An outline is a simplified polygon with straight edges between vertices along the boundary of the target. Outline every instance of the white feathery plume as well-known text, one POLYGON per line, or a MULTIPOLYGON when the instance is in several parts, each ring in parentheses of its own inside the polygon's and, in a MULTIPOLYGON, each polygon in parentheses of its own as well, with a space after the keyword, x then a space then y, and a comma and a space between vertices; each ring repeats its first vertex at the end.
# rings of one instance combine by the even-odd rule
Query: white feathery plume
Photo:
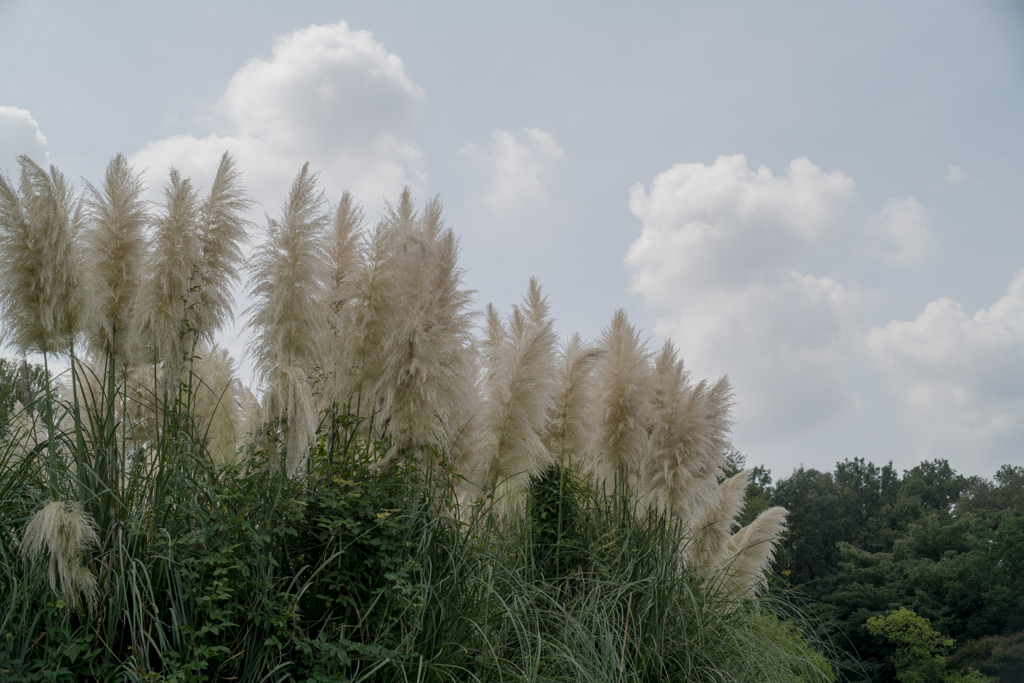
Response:
POLYGON ((241 174, 235 167, 234 159, 226 151, 222 156, 209 194, 199 207, 200 264, 199 269, 199 301, 189 322, 196 331, 199 339, 211 344, 214 334, 227 322, 233 319, 233 305, 232 286, 239 281, 239 269, 245 261, 241 246, 248 241, 248 230, 252 224, 245 218, 253 203, 241 182, 241 174))
POLYGON ((279 419, 286 436, 288 474, 295 474, 304 464, 317 424, 316 407, 308 377, 319 357, 326 321, 320 306, 323 300, 323 280, 325 272, 324 233, 330 219, 325 209, 323 196, 318 187, 318 174, 310 173, 307 162, 295 178, 279 220, 268 219, 268 239, 255 250, 250 267, 252 278, 251 292, 255 301, 248 310, 252 315, 247 326, 254 331, 248 347, 253 358, 255 370, 265 387, 264 409, 267 420, 279 419))
POLYGON ((123 154, 118 154, 108 164, 101 189, 88 184, 86 205, 90 228, 87 234, 90 261, 92 266, 92 285, 96 302, 95 318, 88 330, 89 345, 93 353, 103 353, 109 348, 116 330, 117 355, 123 359, 132 345, 128 338, 132 316, 132 307, 141 282, 141 271, 146 257, 147 243, 144 232, 150 220, 146 203, 142 198, 143 182, 141 175, 134 172, 123 154))
POLYGON ((755 520, 735 533, 727 542, 720 561, 725 567, 724 587, 730 595, 737 597, 751 597, 767 585, 765 574, 774 558, 778 543, 786 527, 787 510, 782 507, 772 507, 760 513, 755 520))
POLYGON ((707 507, 692 527, 693 540, 688 550, 691 567, 709 569, 715 566, 722 554, 736 524, 736 519, 742 510, 745 500, 745 494, 752 470, 744 470, 726 479, 718 486, 712 504, 707 507))
POLYGON ((447 447, 448 437, 462 427, 456 420, 466 415, 472 398, 474 370, 470 363, 472 314, 469 309, 473 293, 461 287, 463 270, 458 267, 458 241, 453 232, 443 226, 440 201, 436 199, 428 203, 421 223, 401 232, 392 258, 397 289, 391 309, 390 323, 380 349, 381 365, 374 387, 375 404, 388 421, 388 428, 395 437, 397 450, 415 452, 428 442, 447 447))
POLYGON ((380 429, 389 416, 385 413, 387 396, 377 393, 385 357, 383 350, 387 338, 395 334, 396 327, 404 324, 399 311, 410 308, 401 304, 409 297, 418 294, 407 290, 409 275, 403 272, 410 259, 402 258, 419 228, 410 189, 405 186, 396 205, 387 203, 384 218, 379 221, 369 237, 364 260, 356 278, 347 332, 343 337, 343 344, 346 349, 346 363, 349 367, 348 379, 340 384, 339 402, 358 404, 363 416, 374 416, 375 428, 380 429))
POLYGON ((412 222, 411 200, 406 187, 400 205, 406 215, 401 217, 390 205, 388 220, 379 221, 369 236, 364 253, 364 258, 360 260, 353 283, 353 295, 340 327, 342 352, 337 356, 341 367, 336 378, 335 399, 341 404, 351 403, 353 410, 358 406, 362 415, 373 415, 376 409, 373 387, 383 361, 380 350, 394 316, 395 301, 405 293, 400 292, 400 276, 393 257, 406 226, 412 222))
POLYGON ((595 435, 584 466, 589 472, 598 487, 610 494, 618 484, 633 489, 649 446, 647 428, 651 386, 651 372, 646 345, 621 308, 614 313, 611 323, 604 330, 598 347, 601 353, 593 371, 594 387, 595 435))
POLYGON ((22 168, 18 191, 5 176, 0 175, 0 307, 5 311, 0 323, 3 340, 23 352, 33 351, 61 355, 69 353, 83 320, 88 318, 89 299, 81 260, 82 206, 64 176, 52 165, 48 173, 24 155, 17 159, 22 168))
POLYGON ((556 341, 547 298, 543 296, 536 278, 532 278, 522 307, 514 306, 506 327, 492 306, 487 310, 487 332, 484 350, 485 373, 483 379, 484 402, 479 450, 470 466, 475 483, 482 486, 496 485, 495 500, 499 510, 510 512, 519 508, 530 477, 540 472, 552 459, 541 439, 554 396, 556 341))
MULTIPOLYGON (((330 237, 327 242, 327 251, 328 271, 326 279, 325 298, 333 318, 337 320, 340 316, 343 309, 350 303, 354 296, 354 281, 361 262, 361 232, 363 220, 362 210, 354 202, 350 192, 345 190, 335 211, 330 237)), ((340 319, 334 324, 340 324, 340 319)))
POLYGON ((82 565, 84 554, 90 548, 100 544, 95 522, 76 501, 55 501, 48 504, 34 515, 25 528, 22 549, 26 556, 35 559, 49 555, 49 582, 52 590, 59 593, 67 605, 76 611, 81 611, 83 594, 90 608, 94 608, 98 600, 98 583, 95 575, 82 565))
MULTIPOLYGON (((202 258, 202 236, 200 230, 200 200, 190 181, 181 177, 179 172, 172 168, 164 192, 165 199, 161 213, 156 219, 151 251, 146 266, 147 276, 139 290, 131 336, 140 346, 146 361, 164 364, 164 381, 174 381, 181 377, 185 358, 197 340, 190 322, 199 303, 200 273, 202 258)), ((163 386, 161 394, 170 387, 163 386)))
POLYGON ((579 334, 574 334, 564 345, 561 351, 557 377, 557 385, 544 436, 544 442, 553 459, 565 467, 577 467, 594 431, 592 372, 600 353, 596 347, 583 343, 579 334))
MULTIPOLYGON (((316 404, 306 372, 299 366, 283 366, 278 368, 265 380, 267 384, 263 409, 265 419, 280 420, 285 441, 286 453, 286 472, 292 477, 304 467, 318 425, 316 404)), ((272 462, 280 457, 276 454, 271 454, 272 462)))
POLYGON ((358 278, 364 267, 364 248, 362 231, 363 213, 347 190, 343 194, 335 211, 333 222, 326 244, 327 273, 325 278, 324 301, 328 324, 325 328, 326 339, 322 342, 320 363, 328 383, 324 392, 326 402, 339 401, 344 406, 350 396, 354 358, 352 344, 354 320, 353 306, 357 296, 358 278))
POLYGON ((689 384, 689 376, 671 341, 667 341, 655 359, 652 383, 651 418, 651 454, 644 463, 641 480, 645 500, 663 514, 692 522, 713 502, 717 485, 716 479, 728 448, 729 412, 731 405, 731 391, 727 379, 723 378, 710 388, 704 380, 694 387, 689 384))
POLYGON ((249 387, 239 382, 238 389, 238 398, 240 422, 238 432, 243 443, 247 444, 252 442, 256 437, 263 423, 263 413, 258 399, 249 387))
POLYGON ((196 189, 173 168, 164 190, 165 198, 162 214, 157 218, 147 270, 150 274, 139 290, 132 335, 146 352, 149 362, 162 362, 166 365, 165 379, 170 382, 182 376, 183 365, 198 341, 212 343, 214 334, 232 317, 232 298, 230 287, 238 278, 238 268, 243 259, 240 245, 246 238, 248 223, 243 217, 252 203, 240 183, 240 176, 230 155, 224 153, 209 195, 201 201, 196 189))
POLYGON ((223 465, 234 461, 237 447, 244 433, 241 399, 242 392, 241 383, 236 374, 234 361, 226 349, 216 344, 209 348, 204 344, 197 349, 193 370, 195 377, 193 391, 195 424, 198 435, 204 438, 207 451, 214 464, 223 465))

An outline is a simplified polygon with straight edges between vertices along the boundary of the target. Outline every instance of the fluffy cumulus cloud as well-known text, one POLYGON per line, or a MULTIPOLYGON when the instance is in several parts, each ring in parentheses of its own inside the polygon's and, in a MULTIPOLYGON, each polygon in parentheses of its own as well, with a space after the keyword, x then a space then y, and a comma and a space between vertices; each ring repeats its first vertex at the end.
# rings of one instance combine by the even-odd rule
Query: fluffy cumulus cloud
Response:
POLYGON ((776 175, 765 166, 752 170, 743 156, 719 157, 714 164, 680 164, 656 176, 648 190, 638 185, 631 189, 630 208, 643 224, 625 259, 632 272, 632 289, 662 313, 655 332, 675 339, 692 368, 701 375, 730 373, 738 395, 737 418, 749 431, 760 433, 798 430, 825 417, 846 401, 841 384, 842 367, 854 343, 849 339, 865 295, 830 278, 800 272, 792 266, 806 251, 825 248, 849 230, 855 182, 840 172, 826 173, 805 158, 793 160, 784 174, 776 175))
POLYGON ((494 212, 503 212, 535 205, 546 199, 548 186, 565 160, 565 154, 551 133, 528 127, 518 136, 507 130, 494 130, 489 147, 485 149, 473 144, 466 146, 460 152, 487 175, 488 181, 483 194, 483 202, 494 212))
POLYGON ((1012 280, 1007 293, 991 306, 970 315, 957 303, 945 297, 930 302, 914 320, 891 322, 884 327, 874 327, 866 334, 867 348, 881 369, 917 429, 922 457, 948 456, 952 453, 999 456, 1000 447, 1009 447, 1006 455, 1019 457, 1019 444, 1024 432, 1024 271, 1019 271, 1012 280))
MULTIPOLYGON (((819 443, 826 424, 848 434, 875 433, 877 446, 901 445, 876 457, 894 459, 899 467, 910 467, 921 459, 947 457, 960 471, 991 473, 1000 464, 1018 456, 1024 433, 1024 269, 1015 275, 1004 297, 972 315, 947 297, 928 303, 916 318, 872 326, 882 295, 796 265, 802 263, 843 263, 844 254, 873 254, 891 265, 904 266, 926 259, 929 247, 928 210, 912 198, 891 199, 866 225, 854 222, 854 181, 839 172, 826 173, 806 159, 795 159, 784 174, 776 175, 766 168, 750 169, 744 156, 721 157, 713 164, 680 164, 658 175, 648 187, 632 187, 630 206, 643 228, 626 256, 634 290, 659 314, 655 333, 675 339, 694 374, 705 377, 728 372, 736 388, 737 445, 772 443, 782 451, 791 443, 819 443)), ((828 457, 865 455, 843 450, 840 443, 828 457)))
POLYGON ((905 266, 920 262, 927 252, 930 244, 931 238, 928 228, 928 217, 925 208, 912 197, 889 200, 877 217, 869 223, 868 228, 876 237, 876 249, 888 265, 905 266))
POLYGON ((290 181, 303 163, 309 161, 331 193, 338 194, 347 188, 372 209, 385 197, 394 198, 404 184, 415 184, 422 179, 417 164, 422 153, 408 139, 425 95, 405 74, 401 59, 390 52, 367 31, 351 30, 345 22, 324 26, 314 25, 276 39, 270 58, 255 58, 235 73, 213 111, 222 129, 207 136, 181 135, 155 141, 132 156, 137 166, 150 168, 150 176, 162 177, 170 165, 200 180, 211 177, 221 153, 226 150, 235 154, 253 193, 272 214, 287 191, 290 181))
POLYGON ((0 106, 0 168, 13 173, 13 168, 17 166, 16 157, 23 154, 27 155, 37 163, 44 165, 49 162, 47 141, 30 112, 20 108, 9 106, 0 106))

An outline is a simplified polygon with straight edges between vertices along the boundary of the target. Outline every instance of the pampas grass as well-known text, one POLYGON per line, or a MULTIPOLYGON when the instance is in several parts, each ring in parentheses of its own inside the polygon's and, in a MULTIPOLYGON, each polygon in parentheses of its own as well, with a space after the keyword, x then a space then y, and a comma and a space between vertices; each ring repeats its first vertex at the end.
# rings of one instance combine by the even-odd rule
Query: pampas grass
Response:
POLYGON ((82 595, 91 609, 95 608, 98 598, 98 585, 96 577, 82 563, 85 552, 99 543, 96 524, 78 503, 70 501, 53 501, 36 513, 25 527, 22 548, 25 555, 33 560, 48 557, 48 574, 51 590, 59 593, 65 602, 75 611, 82 611, 82 595))
POLYGON ((248 230, 251 224, 245 217, 253 203, 241 181, 241 174, 237 169, 233 159, 226 151, 222 156, 209 194, 199 207, 200 262, 198 271, 199 279, 199 302, 190 323, 196 330, 198 338, 208 343, 213 342, 213 336, 224 324, 233 319, 233 306, 232 287, 239 281, 239 270, 245 260, 242 247, 248 240, 248 230))
POLYGON ((396 206, 387 203, 384 218, 378 222, 367 238, 364 256, 354 280, 354 292, 341 342, 345 349, 339 357, 349 372, 339 375, 335 398, 338 404, 358 405, 360 414, 369 416, 379 429, 384 416, 379 414, 381 397, 375 391, 385 358, 383 352, 385 341, 401 321, 397 320, 397 308, 403 297, 416 295, 402 290, 404 275, 401 271, 401 260, 397 258, 407 237, 415 230, 416 217, 410 190, 405 187, 396 206))
POLYGON ((599 349, 583 342, 578 334, 574 334, 562 347, 557 377, 557 386, 545 429, 544 442, 554 460, 564 467, 578 470, 581 459, 594 432, 595 424, 595 415, 592 403, 593 399, 592 372, 600 353, 599 349))
POLYGON ((458 241, 451 230, 444 227, 439 199, 427 203, 422 221, 400 229, 392 259, 398 293, 390 309, 388 329, 380 349, 380 370, 374 386, 375 406, 390 418, 388 428, 399 450, 420 453, 424 446, 431 443, 447 447, 470 412, 475 374, 472 364, 472 313, 468 310, 473 293, 461 286, 463 271, 458 265, 458 241))
POLYGON ((132 345, 128 337, 135 299, 140 286, 147 247, 145 232, 150 220, 146 203, 142 198, 143 182, 141 175, 134 172, 123 154, 117 154, 108 165, 101 189, 88 184, 86 206, 90 227, 87 240, 92 272, 92 294, 96 302, 95 315, 87 330, 89 347, 93 353, 103 354, 117 345, 116 353, 121 358, 132 345), (115 343, 115 334, 121 337, 115 343))
POLYGON ((255 301, 247 312, 252 314, 247 326, 253 333, 248 349, 252 356, 256 372, 265 388, 264 401, 265 419, 280 421, 288 451, 287 466, 289 474, 294 474, 304 463, 318 420, 316 414, 317 408, 310 386, 310 375, 320 356, 320 344, 325 337, 326 319, 320 307, 323 298, 323 281, 325 273, 324 232, 329 222, 322 194, 318 186, 318 175, 310 171, 307 162, 295 178, 279 219, 268 219, 268 238, 255 250, 250 267, 251 292, 255 301))
POLYGON ((6 177, 0 175, 0 304, 5 312, 2 321, 3 340, 23 352, 38 352, 46 354, 65 354, 70 352, 83 317, 87 317, 89 301, 85 296, 80 245, 83 221, 80 203, 65 177, 52 165, 48 173, 26 156, 20 156, 21 176, 17 191, 6 177))
POLYGON ((161 215, 156 219, 152 247, 147 265, 149 276, 140 288, 132 334, 145 351, 146 361, 164 363, 167 382, 180 377, 184 366, 198 342, 212 343, 215 334, 232 316, 233 301, 229 288, 237 278, 242 256, 240 244, 245 240, 248 223, 243 217, 251 203, 240 183, 240 176, 230 156, 224 153, 208 198, 201 200, 197 189, 175 169, 170 169, 170 179, 164 189, 165 199, 161 215))
POLYGON ((722 560, 725 569, 724 588, 731 595, 738 598, 751 597, 767 585, 765 574, 774 558, 778 541, 785 529, 786 509, 781 507, 772 507, 760 513, 755 520, 732 535, 726 544, 722 560))
MULTIPOLYGON (((197 341, 198 329, 191 324, 200 303, 199 297, 202 244, 199 228, 200 200, 190 181, 172 168, 164 192, 165 199, 161 213, 156 220, 152 246, 146 266, 148 275, 138 293, 137 314, 133 321, 133 337, 144 351, 144 358, 153 364, 163 362, 165 379, 175 381, 181 376, 183 364, 197 341)), ((161 389, 165 394, 169 387, 165 386, 161 389)))
POLYGON ((666 341, 654 362, 651 401, 651 455, 643 464, 641 493, 645 500, 663 514, 692 522, 716 501, 717 479, 729 442, 731 391, 727 378, 723 378, 711 387, 703 380, 695 388, 690 384, 689 375, 670 340, 666 341))
POLYGON ((363 212, 346 190, 335 209, 333 221, 326 244, 327 275, 325 279, 324 298, 325 315, 327 319, 326 338, 323 342, 321 365, 327 381, 324 391, 328 402, 347 399, 349 395, 353 362, 352 345, 346 342, 352 338, 354 324, 352 306, 357 294, 357 279, 363 268, 364 248, 362 231, 363 212))
POLYGON ((215 344, 211 347, 202 346, 197 349, 193 370, 194 377, 193 400, 194 419, 197 433, 204 443, 207 452, 214 465, 224 465, 235 461, 236 451, 245 433, 246 427, 241 383, 236 376, 235 364, 227 350, 215 344))
POLYGON ((598 346, 601 354, 594 367, 594 405, 597 426, 585 467, 599 487, 611 493, 621 486, 626 490, 633 490, 642 464, 648 451, 648 435, 647 430, 651 382, 649 354, 637 331, 629 322, 624 310, 618 309, 603 333, 598 346))
POLYGON ((495 501, 499 509, 509 512, 519 509, 525 488, 531 477, 540 473, 552 460, 541 437, 554 399, 555 359, 555 340, 548 302, 535 278, 531 278, 528 291, 521 306, 514 306, 507 322, 502 321, 492 305, 487 310, 487 337, 483 347, 485 367, 482 388, 484 402, 479 450, 469 467, 474 481, 482 487, 496 486, 495 501))
POLYGON ((712 570, 726 559, 726 545, 731 536, 735 521, 743 507, 745 494, 752 470, 744 470, 720 482, 713 500, 695 519, 691 527, 694 541, 689 549, 690 565, 696 569, 712 570))

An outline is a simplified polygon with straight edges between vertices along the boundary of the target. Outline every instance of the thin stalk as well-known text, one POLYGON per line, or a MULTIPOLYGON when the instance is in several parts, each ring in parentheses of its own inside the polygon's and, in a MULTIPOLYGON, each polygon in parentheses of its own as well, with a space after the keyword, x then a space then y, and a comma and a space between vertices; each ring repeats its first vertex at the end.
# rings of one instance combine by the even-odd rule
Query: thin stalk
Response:
POLYGON ((44 350, 43 354, 46 398, 46 405, 44 409, 48 438, 48 474, 47 478, 50 497, 51 501, 56 501, 58 497, 56 479, 56 459, 55 428, 53 418, 53 403, 50 373, 48 367, 48 354, 44 350))

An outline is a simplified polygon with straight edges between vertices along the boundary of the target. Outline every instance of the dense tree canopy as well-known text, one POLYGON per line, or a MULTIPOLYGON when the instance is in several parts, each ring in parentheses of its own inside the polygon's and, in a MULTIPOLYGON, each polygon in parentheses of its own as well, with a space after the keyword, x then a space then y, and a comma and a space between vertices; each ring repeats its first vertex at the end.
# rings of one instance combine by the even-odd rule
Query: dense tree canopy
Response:
POLYGON ((961 668, 973 666, 1004 681, 1024 681, 1024 648, 1019 647, 1024 630, 1024 467, 1004 465, 991 480, 957 474, 945 460, 926 461, 899 475, 891 463, 880 467, 858 458, 838 463, 831 473, 801 467, 773 485, 766 470, 747 491, 748 509, 773 504, 789 508, 789 532, 777 566, 778 578, 799 588, 837 646, 848 652, 849 675, 855 679, 865 674, 873 681, 896 680, 895 645, 881 630, 871 631, 868 624, 902 608, 929 622, 939 636, 953 640, 958 651, 950 660, 961 668))

